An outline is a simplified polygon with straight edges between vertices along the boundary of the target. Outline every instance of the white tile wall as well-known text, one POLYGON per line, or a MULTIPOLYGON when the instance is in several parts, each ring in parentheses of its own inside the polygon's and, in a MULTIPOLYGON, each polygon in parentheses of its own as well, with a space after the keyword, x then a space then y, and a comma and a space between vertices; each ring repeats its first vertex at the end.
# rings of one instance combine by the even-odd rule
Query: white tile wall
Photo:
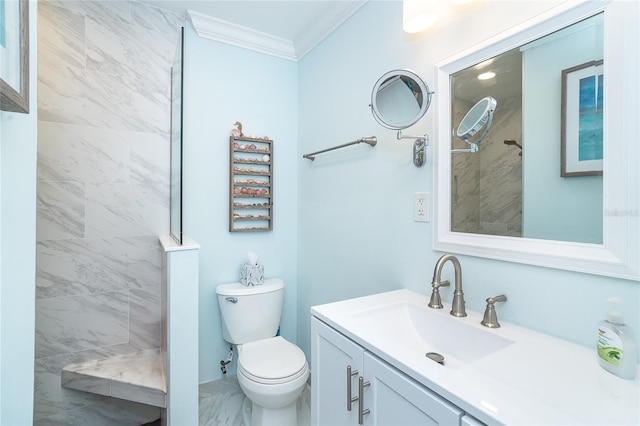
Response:
POLYGON ((169 231, 169 185, 170 69, 184 18, 131 1, 72 1, 44 0, 38 3, 38 178, 35 405, 34 420, 36 424, 140 424, 158 417, 158 409, 60 388, 60 369, 67 364, 160 347, 160 312, 161 254, 157 237, 169 231))

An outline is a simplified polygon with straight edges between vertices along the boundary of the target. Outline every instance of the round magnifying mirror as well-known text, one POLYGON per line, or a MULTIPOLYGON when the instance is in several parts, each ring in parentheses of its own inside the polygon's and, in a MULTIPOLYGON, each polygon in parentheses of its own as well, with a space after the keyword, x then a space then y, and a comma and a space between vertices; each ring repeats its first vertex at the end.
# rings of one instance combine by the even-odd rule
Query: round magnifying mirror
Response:
POLYGON ((378 123, 387 128, 395 130, 402 130, 411 126, 424 116, 430 106, 432 94, 424 81, 412 71, 399 69, 388 72, 381 76, 373 87, 370 106, 374 117, 378 123))
POLYGON ((467 113, 461 121, 455 133, 457 137, 472 145, 477 145, 483 140, 491 126, 493 113, 497 105, 497 102, 493 97, 487 96, 476 103, 467 113), (485 126, 485 132, 481 135, 477 141, 472 143, 469 139, 479 132, 485 126))

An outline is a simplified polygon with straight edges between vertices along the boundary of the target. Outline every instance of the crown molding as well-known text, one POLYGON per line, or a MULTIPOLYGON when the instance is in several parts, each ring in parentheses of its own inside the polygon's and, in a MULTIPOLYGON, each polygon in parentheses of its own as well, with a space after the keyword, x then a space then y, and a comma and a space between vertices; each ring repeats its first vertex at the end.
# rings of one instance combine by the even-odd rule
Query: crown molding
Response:
POLYGON ((187 14, 198 36, 239 47, 294 61, 298 60, 295 51, 294 45, 292 41, 288 40, 265 33, 243 26, 219 19, 191 10, 187 10, 187 14))
POLYGON ((205 14, 191 10, 187 10, 187 15, 198 36, 246 49, 296 62, 301 59, 339 27, 369 0, 359 0, 357 1, 333 1, 323 14, 316 17, 295 40, 289 40, 259 31, 205 14))
POLYGON ((313 21, 313 24, 308 26, 305 31, 294 40, 294 44, 298 60, 301 59, 318 45, 346 21, 357 11, 366 4, 368 0, 361 0, 359 1, 336 1, 330 2, 331 7, 327 9, 324 14, 313 21))

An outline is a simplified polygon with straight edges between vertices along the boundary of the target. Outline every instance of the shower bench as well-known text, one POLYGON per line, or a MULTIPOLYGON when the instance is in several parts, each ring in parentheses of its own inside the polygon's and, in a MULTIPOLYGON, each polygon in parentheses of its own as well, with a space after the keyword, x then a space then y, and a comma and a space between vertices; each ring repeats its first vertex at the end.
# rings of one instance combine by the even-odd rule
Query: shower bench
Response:
POLYGON ((119 355, 107 358, 68 365, 63 368, 61 378, 63 387, 116 398, 137 402, 162 408, 166 408, 167 397, 165 375, 160 348, 123 355, 119 355))

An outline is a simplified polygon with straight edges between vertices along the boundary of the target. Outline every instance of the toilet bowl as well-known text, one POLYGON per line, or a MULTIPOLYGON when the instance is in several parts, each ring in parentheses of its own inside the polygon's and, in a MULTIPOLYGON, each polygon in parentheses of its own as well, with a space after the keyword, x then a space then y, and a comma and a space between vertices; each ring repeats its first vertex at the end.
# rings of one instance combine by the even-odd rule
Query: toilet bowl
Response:
POLYGON ((304 388, 309 375, 308 365, 303 352, 296 346, 278 336, 238 346, 238 370, 237 375, 239 384, 244 393, 252 402, 251 425, 274 426, 297 425, 297 401, 304 388))
POLYGON ((258 286, 246 287, 238 283, 219 285, 216 290, 221 311, 223 335, 226 341, 237 345, 238 355, 237 377, 240 387, 252 404, 251 426, 297 426, 297 401, 305 387, 309 374, 308 364, 302 350, 277 334, 283 304, 284 282, 279 279, 271 279, 258 286))

